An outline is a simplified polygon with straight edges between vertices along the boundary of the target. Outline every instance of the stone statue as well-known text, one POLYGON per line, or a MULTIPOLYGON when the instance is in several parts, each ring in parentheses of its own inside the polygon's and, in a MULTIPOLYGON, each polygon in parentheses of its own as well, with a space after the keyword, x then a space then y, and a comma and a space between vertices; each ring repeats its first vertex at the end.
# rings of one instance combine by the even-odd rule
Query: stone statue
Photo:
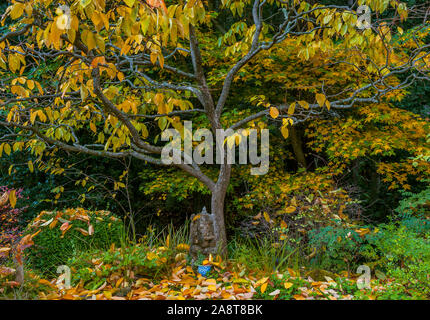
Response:
POLYGON ((190 235, 190 253, 192 260, 193 266, 198 257, 199 252, 205 256, 209 256, 209 254, 216 255, 217 251, 217 248, 214 225, 214 219, 213 215, 207 212, 205 206, 201 213, 191 216, 190 235))

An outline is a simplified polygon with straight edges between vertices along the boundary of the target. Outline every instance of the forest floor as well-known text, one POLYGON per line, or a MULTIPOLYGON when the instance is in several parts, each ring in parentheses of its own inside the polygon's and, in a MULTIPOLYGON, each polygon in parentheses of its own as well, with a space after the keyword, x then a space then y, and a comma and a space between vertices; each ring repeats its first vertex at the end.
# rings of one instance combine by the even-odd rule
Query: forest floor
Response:
POLYGON ((12 288, 16 285, 12 282, 6 283, 0 291, 8 290, 10 295, 12 289, 15 298, 51 300, 183 300, 245 300, 256 299, 279 300, 321 300, 386 299, 390 297, 385 294, 392 290, 392 286, 398 286, 393 279, 372 279, 369 284, 371 289, 359 289, 357 283, 359 275, 349 277, 346 271, 331 277, 323 275, 324 271, 314 272, 314 277, 318 277, 320 281, 315 280, 310 276, 300 276, 298 271, 290 269, 283 273, 277 272, 266 274, 261 272, 245 274, 234 271, 229 271, 233 266, 224 267, 220 265, 212 267, 212 271, 204 277, 196 271, 183 260, 176 263, 172 270, 170 277, 162 278, 157 280, 136 276, 133 272, 129 272, 125 275, 113 272, 106 274, 102 265, 98 261, 94 261, 93 271, 101 275, 101 284, 92 284, 92 288, 80 281, 77 285, 68 288, 63 275, 51 280, 42 279, 32 272, 27 275, 28 280, 24 286, 12 288), (29 296, 29 291, 33 291, 33 297, 29 296))

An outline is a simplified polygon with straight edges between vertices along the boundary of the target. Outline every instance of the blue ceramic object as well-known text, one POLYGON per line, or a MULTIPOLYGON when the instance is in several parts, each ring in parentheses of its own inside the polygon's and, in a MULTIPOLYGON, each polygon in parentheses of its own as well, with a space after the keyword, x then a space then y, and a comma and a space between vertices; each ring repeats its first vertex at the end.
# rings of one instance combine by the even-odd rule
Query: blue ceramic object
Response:
POLYGON ((207 277, 206 276, 210 271, 212 267, 211 265, 200 265, 202 266, 198 266, 198 271, 203 277, 207 277))

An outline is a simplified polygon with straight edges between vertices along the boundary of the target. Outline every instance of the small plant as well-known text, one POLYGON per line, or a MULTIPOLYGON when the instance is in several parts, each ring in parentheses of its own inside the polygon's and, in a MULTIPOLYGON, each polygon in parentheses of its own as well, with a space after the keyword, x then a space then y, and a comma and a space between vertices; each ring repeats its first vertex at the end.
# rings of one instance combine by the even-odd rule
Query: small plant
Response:
POLYGON ((384 225, 378 233, 367 237, 368 244, 362 254, 370 260, 377 259, 375 264, 385 269, 388 276, 393 278, 405 288, 409 291, 422 296, 430 297, 430 279, 428 275, 430 274, 430 244, 429 233, 421 234, 409 229, 400 222, 400 225, 394 224, 384 225))
POLYGON ((172 264, 174 261, 173 253, 165 247, 151 248, 141 244, 138 244, 116 249, 114 245, 108 250, 93 250, 81 253, 69 259, 66 263, 70 266, 72 273, 72 284, 75 285, 81 281, 87 290, 94 290, 99 287, 106 281, 117 287, 120 283, 125 285, 140 277, 154 279, 159 279, 168 275, 172 264))
POLYGON ((268 236, 260 239, 248 239, 237 238, 230 242, 232 254, 231 258, 236 264, 246 266, 248 270, 263 270, 267 272, 272 272, 276 270, 283 271, 288 267, 298 263, 298 248, 294 248, 286 241, 275 241, 273 237, 268 236))
POLYGON ((354 229, 342 227, 329 226, 316 230, 312 230, 309 234, 309 245, 316 249, 317 254, 313 260, 313 264, 319 265, 323 269, 334 271, 348 270, 350 273, 360 259, 360 249, 364 241, 354 229))

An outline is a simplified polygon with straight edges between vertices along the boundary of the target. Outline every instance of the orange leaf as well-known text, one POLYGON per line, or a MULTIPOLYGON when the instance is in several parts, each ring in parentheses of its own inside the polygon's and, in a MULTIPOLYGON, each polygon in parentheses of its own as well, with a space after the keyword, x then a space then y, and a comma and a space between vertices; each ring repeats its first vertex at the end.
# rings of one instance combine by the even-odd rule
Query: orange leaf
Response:
POLYGON ((275 107, 270 107, 269 112, 271 117, 273 118, 277 118, 279 115, 279 110, 275 107))
POLYGON ((261 289, 261 293, 264 293, 266 291, 268 283, 267 282, 262 285, 260 291, 261 289))
POLYGON ((161 7, 165 13, 166 15, 168 12, 167 8, 164 1, 165 0, 146 0, 150 7, 151 6, 153 8, 159 8, 161 7))
POLYGON ((16 286, 20 286, 21 284, 19 282, 13 281, 8 281, 3 284, 6 286, 14 287, 16 286))
POLYGON ((62 224, 60 228, 60 231, 66 231, 68 229, 69 225, 69 224, 70 223, 66 222, 62 224))
POLYGON ((285 211, 287 214, 293 213, 296 209, 296 207, 294 206, 290 206, 286 208, 285 211))

